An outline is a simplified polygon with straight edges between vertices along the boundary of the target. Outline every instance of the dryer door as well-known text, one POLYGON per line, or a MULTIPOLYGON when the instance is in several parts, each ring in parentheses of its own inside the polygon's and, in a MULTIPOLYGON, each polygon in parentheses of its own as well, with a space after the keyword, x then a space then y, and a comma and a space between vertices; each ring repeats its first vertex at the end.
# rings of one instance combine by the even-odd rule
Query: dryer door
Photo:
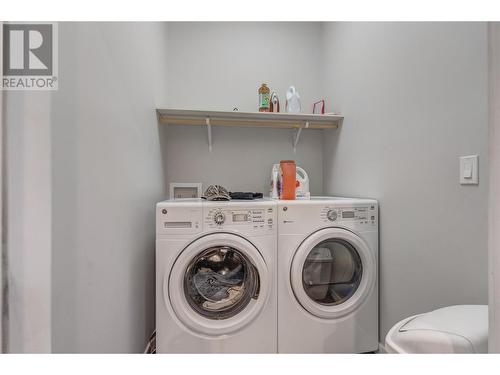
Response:
POLYGON ((266 264, 258 249, 245 239, 234 234, 224 233, 217 233, 204 236, 196 240, 183 250, 173 265, 170 275, 164 280, 164 288, 165 300, 169 302, 174 311, 177 318, 189 329, 198 333, 211 336, 231 333, 239 330, 251 322, 257 317, 267 300, 269 293, 269 272, 266 264))
POLYGON ((310 313, 322 318, 337 318, 350 313, 359 307, 375 285, 377 264, 374 254, 360 237, 347 230, 339 228, 327 228, 314 233, 305 240, 297 250, 292 261, 290 273, 291 286, 299 303, 310 313))

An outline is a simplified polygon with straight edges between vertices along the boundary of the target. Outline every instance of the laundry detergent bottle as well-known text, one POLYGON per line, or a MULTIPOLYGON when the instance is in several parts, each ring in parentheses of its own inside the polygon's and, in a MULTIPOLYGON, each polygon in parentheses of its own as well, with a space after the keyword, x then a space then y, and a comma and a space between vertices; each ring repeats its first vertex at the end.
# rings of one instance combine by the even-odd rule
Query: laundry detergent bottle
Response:
POLYGON ((280 199, 287 200, 295 200, 296 196, 296 164, 294 160, 281 160, 280 163, 281 185, 281 190, 280 199))
POLYGON ((309 184, 309 178, 306 172, 302 167, 296 166, 297 173, 296 194, 296 199, 310 199, 309 184))

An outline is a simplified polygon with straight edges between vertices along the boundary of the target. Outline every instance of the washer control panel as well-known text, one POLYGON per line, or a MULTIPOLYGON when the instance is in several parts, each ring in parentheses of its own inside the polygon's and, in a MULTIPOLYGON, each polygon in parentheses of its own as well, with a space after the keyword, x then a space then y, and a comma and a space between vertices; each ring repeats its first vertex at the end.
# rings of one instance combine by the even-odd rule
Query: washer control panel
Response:
POLYGON ((211 229, 231 229, 235 230, 260 231, 266 232, 274 228, 276 220, 276 207, 270 207, 254 208, 234 207, 222 208, 209 208, 204 213, 204 222, 205 226, 211 229))

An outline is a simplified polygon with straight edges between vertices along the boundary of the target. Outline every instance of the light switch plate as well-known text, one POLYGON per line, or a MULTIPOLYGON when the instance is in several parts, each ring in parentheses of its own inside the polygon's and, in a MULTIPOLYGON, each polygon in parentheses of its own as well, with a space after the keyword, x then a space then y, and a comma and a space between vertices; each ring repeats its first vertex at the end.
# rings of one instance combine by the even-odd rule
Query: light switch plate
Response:
POLYGON ((465 185, 469 184, 476 185, 478 184, 478 155, 472 155, 460 157, 460 184, 465 185))

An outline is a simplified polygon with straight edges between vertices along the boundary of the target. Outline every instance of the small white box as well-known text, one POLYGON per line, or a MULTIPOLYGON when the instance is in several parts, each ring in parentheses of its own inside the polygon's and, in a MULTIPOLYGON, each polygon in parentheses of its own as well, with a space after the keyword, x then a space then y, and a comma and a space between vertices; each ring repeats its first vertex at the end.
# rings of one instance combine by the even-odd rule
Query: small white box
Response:
POLYGON ((176 199, 197 198, 202 198, 202 183, 170 183, 170 199, 176 199))
POLYGON ((464 185, 469 184, 478 185, 478 155, 471 155, 467 156, 460 157, 460 184, 464 185))

